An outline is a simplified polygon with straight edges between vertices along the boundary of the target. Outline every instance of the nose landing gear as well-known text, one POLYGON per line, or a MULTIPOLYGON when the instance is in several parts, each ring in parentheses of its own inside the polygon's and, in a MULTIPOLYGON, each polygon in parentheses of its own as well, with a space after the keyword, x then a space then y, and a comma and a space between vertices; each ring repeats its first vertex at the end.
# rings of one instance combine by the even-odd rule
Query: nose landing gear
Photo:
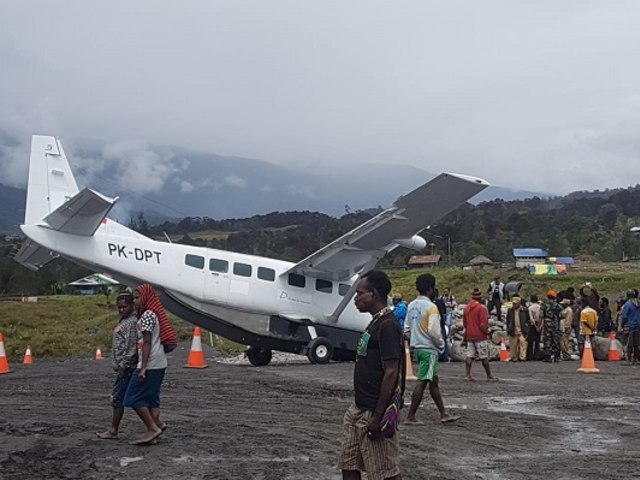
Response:
POLYGON ((333 356, 334 350, 333 346, 329 340, 325 337, 316 337, 310 341, 307 347, 307 355, 312 364, 324 364, 329 363, 333 356))

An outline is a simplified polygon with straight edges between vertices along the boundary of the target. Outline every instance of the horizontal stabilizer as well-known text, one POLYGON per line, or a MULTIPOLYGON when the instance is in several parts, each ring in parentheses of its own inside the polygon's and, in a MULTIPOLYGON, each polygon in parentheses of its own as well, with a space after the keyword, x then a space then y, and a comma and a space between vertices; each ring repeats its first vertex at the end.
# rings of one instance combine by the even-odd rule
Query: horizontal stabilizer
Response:
POLYGON ((31 270, 36 271, 49 262, 58 257, 58 254, 55 253, 31 240, 26 240, 22 245, 20 249, 13 258, 16 261, 31 270))
POLYGON ((86 187, 43 219, 49 226, 55 230, 76 235, 89 236, 93 235, 109 212, 117 200, 106 197, 86 187))

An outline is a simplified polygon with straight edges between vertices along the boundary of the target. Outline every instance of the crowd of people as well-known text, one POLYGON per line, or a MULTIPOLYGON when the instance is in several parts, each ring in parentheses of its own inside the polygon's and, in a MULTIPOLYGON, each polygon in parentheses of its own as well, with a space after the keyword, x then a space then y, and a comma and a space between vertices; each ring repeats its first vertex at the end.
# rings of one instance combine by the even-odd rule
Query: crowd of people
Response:
MULTIPOLYGON (((626 298, 621 298, 616 301, 617 308, 614 316, 608 298, 600 295, 590 282, 580 286, 577 296, 574 286, 558 292, 552 289, 547 290, 545 301, 540 301, 537 295, 530 295, 528 302, 516 294, 511 299, 511 306, 507 310, 505 318, 511 361, 525 361, 540 360, 550 362, 574 359, 571 344, 572 333, 578 345, 578 355, 582 356, 586 339, 591 341, 594 336, 610 337, 613 332, 623 345, 624 354, 633 365, 640 360, 640 306, 639 293, 637 289, 631 289, 626 292, 626 298)), ((487 312, 494 313, 498 320, 502 320, 502 305, 505 301, 505 289, 498 273, 487 289, 488 300, 486 304, 487 312)))
MULTIPOLYGON (((391 283, 385 272, 373 270, 362 275, 356 286, 354 302, 358 310, 372 316, 357 345, 354 372, 354 401, 344 414, 342 443, 339 462, 344 479, 359 479, 363 471, 372 479, 400 479, 398 430, 406 377, 405 348, 410 348, 418 373, 404 425, 421 425, 417 412, 427 389, 439 412, 442 424, 453 423, 461 417, 447 412, 439 386, 438 363, 449 359, 447 331, 452 324, 457 302, 448 287, 439 296, 435 277, 430 274, 419 275, 415 282, 417 297, 408 304, 396 293, 390 303, 391 283)), ((518 296, 512 296, 505 320, 512 361, 543 360, 553 362, 570 359, 569 338, 574 333, 581 348, 590 337, 617 331, 626 348, 629 362, 640 362, 640 302, 638 290, 628 290, 626 299, 618 301, 617 316, 613 317, 607 297, 601 297, 591 284, 584 284, 576 297, 573 287, 560 292, 548 290, 544 302, 532 294, 527 303, 518 296)), ((166 353, 176 347, 176 337, 158 297, 150 285, 141 285, 133 291, 118 295, 117 303, 120 319, 114 330, 112 354, 116 374, 112 394, 112 421, 109 429, 97 435, 102 439, 116 439, 125 407, 132 408, 145 425, 145 433, 130 444, 151 444, 167 427, 160 419, 160 391, 167 365, 166 353)), ((502 304, 507 301, 504 285, 497 274, 485 294, 476 287, 463 312, 466 381, 475 381, 472 372, 473 362, 480 361, 488 382, 499 381, 491 372, 489 361, 489 316, 492 311, 502 321, 502 304)))
MULTIPOLYGON (((446 411, 438 381, 438 361, 448 361, 447 329, 451 326, 457 303, 449 288, 439 296, 435 278, 429 274, 421 274, 416 280, 417 298, 407 305, 400 294, 393 294, 391 302, 386 301, 391 291, 391 283, 383 271, 371 271, 361 277, 356 289, 355 304, 360 311, 371 314, 371 321, 359 341, 354 372, 354 402, 344 416, 342 446, 339 463, 344 479, 360 479, 362 472, 375 479, 400 479, 397 427, 399 420, 398 391, 404 391, 405 377, 403 355, 403 343, 410 348, 418 373, 404 425, 421 424, 415 415, 427 388, 439 412, 441 423, 455 422, 459 417, 446 411)), ((490 334, 489 315, 494 312, 498 321, 503 321, 503 303, 510 301, 504 320, 510 345, 510 359, 514 362, 536 360, 555 362, 572 359, 571 336, 575 335, 581 356, 585 343, 597 335, 608 336, 615 331, 625 347, 625 353, 630 363, 640 362, 640 301, 638 289, 627 290, 625 299, 618 300, 615 317, 606 297, 602 297, 590 283, 581 286, 577 295, 573 286, 559 292, 549 288, 543 301, 533 294, 526 300, 517 295, 508 298, 500 275, 496 275, 486 291, 475 288, 463 312, 464 331, 462 345, 466 348, 465 379, 475 381, 472 372, 473 362, 480 361, 488 382, 499 381, 491 372, 489 361, 490 334)))

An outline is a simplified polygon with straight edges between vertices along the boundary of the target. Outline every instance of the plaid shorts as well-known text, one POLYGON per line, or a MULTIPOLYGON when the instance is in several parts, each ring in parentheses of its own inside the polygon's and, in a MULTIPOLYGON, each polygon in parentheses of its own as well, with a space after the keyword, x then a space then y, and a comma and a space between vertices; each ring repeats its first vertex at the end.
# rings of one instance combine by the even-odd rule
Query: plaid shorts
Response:
POLYGON ((489 355, 489 345, 487 340, 477 341, 471 341, 471 340, 467 342, 467 346, 466 357, 471 358, 478 360, 488 359, 489 355))
POLYGON ((370 439, 367 434, 368 423, 373 413, 369 411, 360 409, 352 404, 345 413, 343 421, 343 430, 342 447, 339 459, 339 466, 341 470, 366 472, 368 480, 383 480, 400 474, 398 433, 390 439, 384 438, 374 440, 370 439))

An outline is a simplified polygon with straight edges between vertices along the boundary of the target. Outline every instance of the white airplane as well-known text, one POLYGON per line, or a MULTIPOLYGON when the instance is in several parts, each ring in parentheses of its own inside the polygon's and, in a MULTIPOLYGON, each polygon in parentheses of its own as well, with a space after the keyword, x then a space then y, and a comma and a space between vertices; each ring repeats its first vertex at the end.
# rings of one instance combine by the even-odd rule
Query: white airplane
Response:
POLYGON ((14 259, 35 271, 59 255, 92 270, 107 273, 128 286, 149 282, 155 286, 166 308, 181 318, 240 344, 249 345, 247 356, 254 366, 268 365, 274 350, 304 354, 314 363, 354 359, 358 338, 370 320, 369 316, 358 312, 352 301, 358 276, 374 267, 380 258, 399 246, 420 250, 425 248, 427 242, 417 234, 488 186, 484 180, 468 176, 444 173, 399 199, 389 208, 297 263, 207 248, 168 243, 150 239, 106 217, 118 198, 109 198, 88 188, 79 191, 59 139, 51 136, 32 136, 25 222, 20 228, 28 238, 14 259))

